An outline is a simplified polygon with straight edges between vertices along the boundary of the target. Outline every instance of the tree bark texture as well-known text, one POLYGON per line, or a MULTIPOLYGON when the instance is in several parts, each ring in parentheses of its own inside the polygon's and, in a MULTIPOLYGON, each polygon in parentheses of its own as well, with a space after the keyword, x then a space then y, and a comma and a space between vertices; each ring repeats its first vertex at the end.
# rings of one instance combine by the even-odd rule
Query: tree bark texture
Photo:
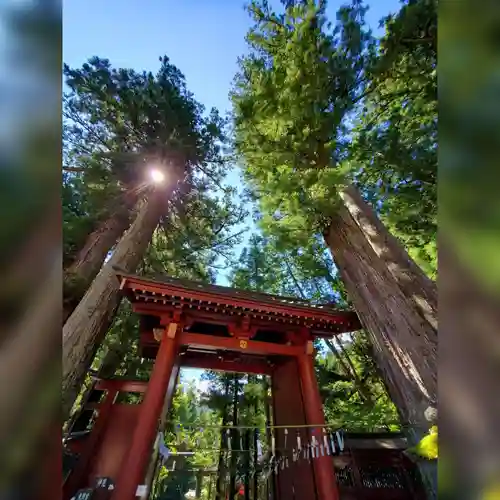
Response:
POLYGON ((412 260, 396 239, 390 235, 371 208, 353 187, 348 187, 341 195, 343 203, 334 217, 325 237, 346 288, 363 325, 367 329, 374 347, 376 360, 380 367, 392 399, 398 408, 404 421, 426 429, 430 427, 424 413, 429 406, 435 406, 437 398, 437 369, 436 365, 437 343, 437 301, 435 285, 412 260))
POLYGON ((63 324, 67 320, 80 301, 89 285, 99 272, 109 252, 123 234, 129 228, 131 214, 139 198, 137 189, 124 195, 120 201, 122 202, 110 216, 99 224, 97 228, 88 236, 83 247, 79 251, 71 264, 65 270, 64 277, 63 324))
POLYGON ((111 257, 98 274, 84 296, 63 327, 63 379, 62 383, 63 409, 63 417, 67 416, 76 398, 80 386, 96 352, 113 320, 120 301, 119 284, 113 266, 118 267, 126 272, 132 273, 139 264, 150 242, 153 233, 157 226, 163 207, 161 192, 154 192, 147 198, 139 203, 137 217, 131 226, 118 243, 111 257))
POLYGON ((411 442, 417 442, 432 425, 428 418, 428 407, 436 408, 437 399, 437 299, 436 286, 413 261, 400 243, 390 234, 372 209, 353 186, 349 186, 340 194, 342 202, 324 235, 345 286, 362 323, 369 335, 373 345, 375 358, 389 393, 399 412, 411 442))

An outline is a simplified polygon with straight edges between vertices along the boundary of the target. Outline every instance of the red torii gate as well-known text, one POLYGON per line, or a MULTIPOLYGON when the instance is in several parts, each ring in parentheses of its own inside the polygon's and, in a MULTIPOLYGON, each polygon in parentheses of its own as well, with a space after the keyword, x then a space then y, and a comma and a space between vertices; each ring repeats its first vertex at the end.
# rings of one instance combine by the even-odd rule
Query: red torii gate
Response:
MULTIPOLYGON (((313 340, 360 329, 360 323, 354 311, 338 311, 331 306, 313 306, 305 301, 169 278, 158 281, 135 276, 119 275, 121 291, 131 302, 134 311, 140 315, 140 346, 143 357, 156 360, 148 383, 116 381, 101 381, 100 387, 107 390, 107 396, 99 405, 100 413, 93 430, 82 450, 86 458, 65 485, 65 499, 69 499, 79 488, 88 487, 95 477, 107 476, 115 483, 111 500, 135 500, 137 488, 144 480, 166 395, 169 399, 174 391, 180 367, 192 367, 223 371, 270 375, 272 382, 274 426, 321 426, 325 424, 322 406, 314 370, 313 340), (117 408, 113 417, 114 400, 118 391, 129 390, 133 386, 137 392, 145 392, 142 403, 126 410, 117 408)), ((277 473, 277 497, 282 500, 292 498, 290 474, 301 475, 294 485, 296 498, 312 500, 335 500, 339 498, 332 457, 326 454, 311 461, 302 461, 299 472, 285 469, 277 473)), ((305 442, 311 437, 308 428, 304 427, 300 431, 305 442)))

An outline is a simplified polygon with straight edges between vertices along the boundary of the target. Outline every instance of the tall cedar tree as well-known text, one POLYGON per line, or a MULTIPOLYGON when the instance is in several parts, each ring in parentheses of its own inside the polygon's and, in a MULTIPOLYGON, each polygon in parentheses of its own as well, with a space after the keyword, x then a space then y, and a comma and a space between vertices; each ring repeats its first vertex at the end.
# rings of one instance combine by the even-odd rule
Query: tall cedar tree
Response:
POLYGON ((71 240, 65 249, 65 268, 64 321, 69 316, 100 269, 108 254, 130 224, 134 208, 141 202, 148 189, 149 172, 152 167, 165 168, 171 204, 180 209, 186 200, 181 196, 192 190, 202 190, 198 175, 205 174, 217 187, 224 172, 224 163, 219 146, 224 139, 224 122, 214 108, 204 117, 204 109, 187 89, 183 74, 165 56, 160 58, 160 69, 155 75, 150 72, 138 73, 131 69, 113 68, 108 60, 93 57, 79 69, 64 66, 64 73, 69 91, 64 96, 64 124, 63 147, 65 167, 65 193, 73 198, 75 209, 81 208, 77 214, 78 231, 69 231, 64 240, 71 240))
POLYGON ((233 94, 235 135, 235 146, 244 166, 246 178, 262 211, 261 223, 266 232, 280 237, 283 242, 307 241, 311 234, 322 234, 330 250, 350 298, 372 340, 375 355, 390 394, 406 424, 411 424, 413 439, 430 429, 427 408, 436 406, 436 356, 437 330, 435 285, 412 260, 399 241, 389 233, 359 190, 351 181, 353 172, 349 160, 349 124, 365 94, 372 90, 369 70, 377 61, 375 41, 364 27, 365 8, 358 0, 338 11, 336 25, 330 30, 325 15, 325 2, 299 2, 286 8, 284 14, 277 15, 265 1, 251 3, 249 10, 255 24, 247 36, 251 53, 242 59, 233 94))
POLYGON ((371 87, 360 110, 353 133, 353 140, 349 146, 349 158, 354 170, 355 180, 363 187, 363 191, 377 207, 381 218, 390 231, 403 241, 410 254, 429 276, 435 278, 437 271, 437 67, 436 5, 434 0, 413 0, 396 15, 389 16, 386 20, 386 33, 380 42, 380 56, 371 77, 371 87))
POLYGON ((74 90, 66 106, 73 111, 72 118, 82 120, 67 124, 73 140, 67 154, 83 166, 83 177, 88 185, 93 181, 104 190, 103 178, 116 179, 107 192, 138 193, 134 213, 135 220, 113 249, 111 257, 101 269, 102 262, 110 250, 119 231, 112 238, 98 228, 99 236, 93 243, 97 247, 95 265, 72 268, 75 272, 68 280, 78 283, 77 300, 95 273, 99 272, 63 327, 63 412, 67 415, 73 403, 94 355, 111 323, 120 301, 115 269, 119 268, 128 273, 134 272, 145 254, 154 232, 160 222, 165 231, 175 231, 186 226, 191 228, 190 234, 199 234, 206 239, 200 242, 214 246, 223 242, 229 244, 233 241, 227 230, 242 216, 232 202, 230 189, 217 198, 213 193, 223 178, 225 164, 220 145, 224 139, 223 123, 214 109, 207 118, 203 116, 203 109, 186 89, 182 74, 163 57, 160 70, 156 76, 150 73, 136 74, 133 70, 113 70, 108 61, 94 58, 79 71, 66 70, 74 90), (166 178, 164 185, 153 187, 146 183, 147 170, 151 165, 164 170, 166 178), (82 117, 81 112, 95 128, 88 132, 82 117), (86 152, 83 148, 89 148, 94 139, 94 149, 86 152))

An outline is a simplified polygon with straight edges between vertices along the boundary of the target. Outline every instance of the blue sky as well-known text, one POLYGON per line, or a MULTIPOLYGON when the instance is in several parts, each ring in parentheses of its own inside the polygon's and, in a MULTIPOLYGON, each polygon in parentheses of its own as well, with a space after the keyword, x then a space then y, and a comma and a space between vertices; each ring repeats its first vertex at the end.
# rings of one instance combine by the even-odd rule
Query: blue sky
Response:
MULTIPOLYGON (((246 53, 245 35, 251 25, 242 0, 63 0, 63 61, 73 67, 79 67, 90 57, 95 55, 109 59, 115 67, 129 67, 139 70, 155 70, 159 67, 158 56, 166 54, 185 75, 188 87, 206 108, 217 107, 222 113, 230 109, 228 95, 233 77, 237 70, 237 58, 246 53)), ((372 0, 366 19, 376 34, 379 20, 386 15, 399 9, 399 2, 395 0, 372 0)), ((330 0, 328 10, 330 19, 334 20, 336 11, 343 2, 338 0, 330 0)), ((235 185, 239 185, 239 177, 236 171, 227 179, 235 185)), ((221 275, 219 282, 226 285, 227 281, 221 275)), ((273 5, 280 2, 270 1, 273 5)))
MULTIPOLYGON (((185 75, 188 87, 206 108, 216 107, 223 113, 230 110, 228 95, 233 77, 237 70, 237 58, 246 52, 245 35, 250 26, 250 19, 244 8, 244 0, 63 0, 63 61, 71 66, 79 67, 90 57, 95 55, 108 58, 115 67, 130 67, 139 71, 144 69, 154 71, 159 67, 158 56, 167 54, 171 60, 185 75)), ((366 19, 372 28, 376 30, 380 19, 389 13, 398 10, 398 0, 372 0, 366 19)), ((339 0, 330 0, 328 10, 330 19, 335 19, 335 12, 343 2, 339 0)), ((234 185, 240 185, 240 180, 236 168, 227 181, 234 185)), ((219 279, 220 284, 228 284, 223 275, 219 279)), ((279 0, 269 2, 279 5, 279 0)), ((236 254, 242 249, 237 247, 236 254)))
MULTIPOLYGON (((91 56, 96 55, 110 59, 113 65, 143 69, 154 70, 159 67, 158 56, 167 54, 173 63, 179 67, 186 77, 189 89, 194 92, 197 99, 208 107, 215 106, 222 112, 229 109, 228 93, 233 76, 237 69, 237 57, 247 52, 244 37, 250 25, 249 18, 243 7, 244 1, 238 0, 63 0, 63 61, 73 66, 78 66, 91 56)), ((379 19, 390 12, 398 9, 398 0, 373 0, 366 19, 375 30, 379 19)), ((333 20, 336 9, 343 2, 330 0, 328 9, 333 20)))

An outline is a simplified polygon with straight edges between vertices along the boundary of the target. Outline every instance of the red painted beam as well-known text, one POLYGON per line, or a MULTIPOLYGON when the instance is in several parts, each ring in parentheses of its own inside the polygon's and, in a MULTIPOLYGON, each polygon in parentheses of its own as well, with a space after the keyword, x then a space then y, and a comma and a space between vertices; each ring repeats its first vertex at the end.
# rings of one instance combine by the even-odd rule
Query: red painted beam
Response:
POLYGON ((248 340, 248 341, 234 338, 218 337, 209 335, 183 332, 180 338, 181 345, 188 346, 197 346, 205 348, 211 348, 242 352, 250 354, 276 355, 289 356, 299 356, 305 354, 306 350, 306 346, 290 346, 265 342, 248 340))
POLYGON ((188 290, 174 285, 161 284, 135 278, 125 277, 121 288, 145 291, 161 295, 167 295, 180 297, 207 302, 222 304, 230 306, 254 310, 260 312, 271 312, 283 315, 294 315, 303 318, 325 320, 340 324, 345 323, 353 323, 353 329, 359 329, 357 315, 352 311, 343 311, 331 312, 317 308, 280 303, 272 304, 251 299, 234 296, 228 297, 227 295, 214 292, 188 290))
POLYGON ((221 360, 216 358, 198 357, 186 353, 185 355, 181 356, 181 368, 197 368, 222 372, 245 373, 261 375, 271 375, 272 371, 271 367, 265 363, 260 363, 256 362, 250 363, 245 363, 238 361, 221 360))
POLYGON ((140 381, 124 380, 97 380, 95 387, 96 390, 113 390, 119 392, 136 392, 141 393, 146 391, 147 387, 147 382, 140 381))

